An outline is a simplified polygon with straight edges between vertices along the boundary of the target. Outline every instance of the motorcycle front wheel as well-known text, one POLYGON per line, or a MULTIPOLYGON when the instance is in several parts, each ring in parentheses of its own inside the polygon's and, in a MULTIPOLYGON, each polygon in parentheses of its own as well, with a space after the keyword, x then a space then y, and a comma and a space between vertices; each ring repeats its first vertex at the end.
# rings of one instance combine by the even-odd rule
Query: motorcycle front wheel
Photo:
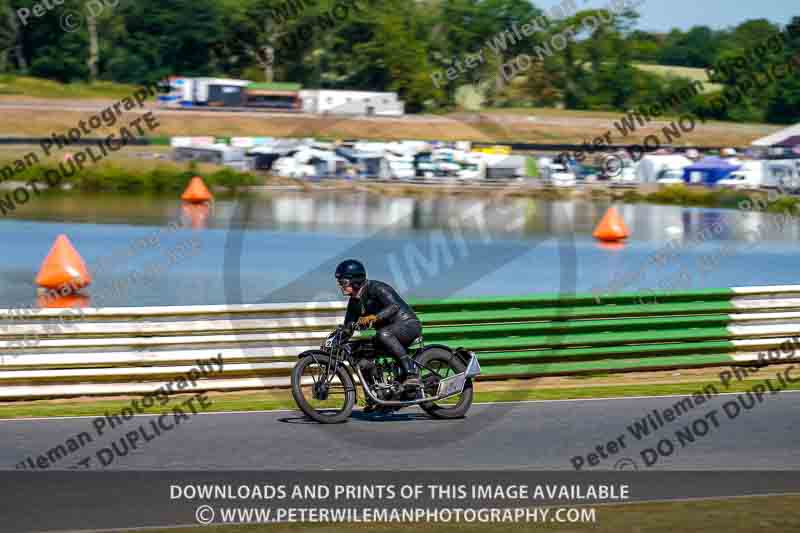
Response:
POLYGON ((334 373, 329 372, 328 366, 330 362, 329 356, 320 354, 303 356, 295 366, 292 372, 291 381, 293 398, 298 406, 305 415, 318 422, 328 424, 344 422, 350 415, 356 400, 356 394, 355 385, 351 376, 345 367, 340 364, 334 373))

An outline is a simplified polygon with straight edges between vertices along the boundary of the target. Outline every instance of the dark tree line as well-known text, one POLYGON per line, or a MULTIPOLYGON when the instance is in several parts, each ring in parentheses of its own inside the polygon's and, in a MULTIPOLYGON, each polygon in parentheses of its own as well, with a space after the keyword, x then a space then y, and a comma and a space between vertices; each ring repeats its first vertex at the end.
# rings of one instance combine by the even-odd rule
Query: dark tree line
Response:
MULTIPOLYGON (((33 0, 0 0, 0 73, 25 74, 67 82, 80 81, 151 82, 169 75, 239 77, 261 81, 293 81, 311 87, 398 91, 411 111, 452 109, 476 97, 485 107, 562 106, 573 109, 622 110, 657 101, 688 81, 636 68, 636 63, 705 68, 726 57, 733 57, 784 29, 763 19, 749 20, 733 28, 717 30, 702 26, 656 34, 634 29, 638 14, 582 11, 540 26, 528 38, 492 48, 487 44, 515 23, 521 25, 545 13, 529 0, 318 0, 293 1, 299 8, 286 12, 287 0, 109 0, 101 10, 103 0, 68 0, 23 22, 16 14, 20 8, 35 9, 33 0), (484 54, 480 64, 437 86, 430 77, 472 54, 484 54), (567 29, 578 29, 563 50, 539 60, 535 49, 567 29), (504 80, 502 68, 523 53, 537 59, 512 79, 504 80), (82 14, 81 25, 74 31, 64 31, 64 15, 68 11, 82 14), (592 16, 608 21, 595 27, 585 24, 592 16), (288 16, 270 17, 278 11, 288 16)), ((716 117, 724 120, 790 122, 800 121, 800 76, 795 75, 764 89, 741 105, 716 117)), ((796 34, 781 52, 787 62, 800 53, 800 39, 796 34)), ((711 95, 703 95, 686 107, 702 108, 711 95)), ((800 16, 793 21, 800 28, 800 16)))

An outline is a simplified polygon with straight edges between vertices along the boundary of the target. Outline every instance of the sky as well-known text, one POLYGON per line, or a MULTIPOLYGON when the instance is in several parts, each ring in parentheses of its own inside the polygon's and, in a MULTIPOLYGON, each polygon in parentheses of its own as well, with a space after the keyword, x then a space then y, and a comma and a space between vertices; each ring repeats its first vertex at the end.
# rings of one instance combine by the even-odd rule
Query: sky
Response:
MULTIPOLYGON (((800 16, 800 2, 796 0, 637 0, 642 2, 640 8, 639 29, 650 31, 666 32, 673 28, 684 30, 696 25, 703 25, 718 29, 737 25, 749 19, 764 18, 783 25, 787 24, 793 16, 800 16)), ((577 0, 577 4, 582 8, 601 8, 610 4, 612 0, 577 0)), ((533 0, 534 5, 545 9, 560 4, 560 0, 533 0)))

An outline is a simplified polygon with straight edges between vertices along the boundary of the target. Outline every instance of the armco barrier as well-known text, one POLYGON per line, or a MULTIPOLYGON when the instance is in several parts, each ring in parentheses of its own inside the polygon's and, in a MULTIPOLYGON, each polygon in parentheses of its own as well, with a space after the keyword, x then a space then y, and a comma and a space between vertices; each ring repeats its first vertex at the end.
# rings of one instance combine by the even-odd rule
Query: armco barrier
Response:
MULTIPOLYGON (((424 342, 462 346, 476 352, 483 368, 481 379, 493 379, 751 364, 758 362, 758 352, 776 348, 800 333, 800 286, 772 286, 678 292, 564 296, 544 295, 517 297, 415 301, 414 305, 424 324, 424 342)), ((327 333, 342 320, 345 302, 321 302, 317 303, 84 309, 84 317, 67 327, 47 328, 47 323, 64 314, 64 310, 44 309, 28 322, 6 319, 0 338, 3 345, 21 337, 42 336, 35 347, 5 349, 0 356, 0 399, 38 398, 143 393, 189 371, 197 360, 223 356, 223 373, 198 381, 193 390, 231 390, 289 386, 288 376, 299 352, 319 346, 327 333)))

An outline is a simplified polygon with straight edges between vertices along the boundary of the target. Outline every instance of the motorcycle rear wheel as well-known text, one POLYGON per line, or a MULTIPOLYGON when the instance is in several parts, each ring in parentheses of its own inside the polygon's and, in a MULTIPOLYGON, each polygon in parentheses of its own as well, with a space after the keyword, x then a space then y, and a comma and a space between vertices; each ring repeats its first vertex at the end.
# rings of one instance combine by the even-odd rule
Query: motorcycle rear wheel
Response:
POLYGON ((356 400, 356 392, 355 385, 350 374, 344 366, 339 365, 327 388, 327 398, 322 399, 315 396, 315 388, 325 381, 324 376, 329 360, 328 356, 319 354, 305 356, 298 361, 292 372, 291 380, 293 397, 297 405, 306 416, 320 423, 329 424, 344 422, 350 416, 356 400))
MULTIPOLYGON (((419 363, 424 366, 420 370, 420 379, 427 395, 435 395, 438 388, 438 384, 440 380, 466 371, 466 366, 460 358, 453 353, 442 348, 432 348, 425 351, 418 359, 419 363), (441 379, 432 372, 424 367, 430 368, 440 375, 441 379)), ((463 418, 471 406, 473 399, 473 384, 471 379, 467 379, 461 394, 436 402, 426 402, 419 405, 430 416, 441 419, 450 419, 463 418)))

